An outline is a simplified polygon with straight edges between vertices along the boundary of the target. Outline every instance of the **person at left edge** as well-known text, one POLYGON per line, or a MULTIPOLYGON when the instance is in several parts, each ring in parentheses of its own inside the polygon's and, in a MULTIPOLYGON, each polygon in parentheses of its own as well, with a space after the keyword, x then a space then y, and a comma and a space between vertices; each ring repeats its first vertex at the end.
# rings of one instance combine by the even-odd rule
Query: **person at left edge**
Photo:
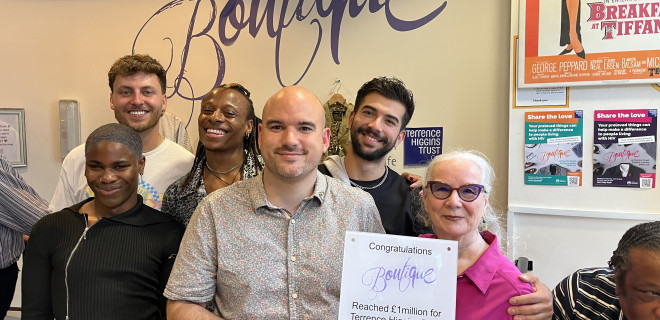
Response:
POLYGON ((25 243, 22 235, 29 235, 32 227, 39 219, 48 214, 48 202, 39 196, 35 190, 25 182, 4 156, 0 154, 0 319, 4 319, 12 301, 19 270, 17 262, 23 252, 25 243))
MULTIPOLYGON (((110 90, 110 107, 114 112, 116 120, 137 132, 142 139, 143 153, 147 161, 138 186, 138 191, 147 205, 160 211, 162 203, 162 196, 168 186, 190 170, 194 157, 189 151, 168 139, 164 138, 159 132, 159 120, 167 107, 166 86, 166 72, 160 63, 148 55, 137 54, 121 57, 111 67, 108 73, 110 90)), ((49 207, 50 211, 55 212, 93 196, 92 190, 88 188, 84 174, 85 166, 84 147, 82 145, 73 149, 63 161, 58 183, 49 207)))
POLYGON ((33 228, 24 256, 24 271, 22 279, 22 319, 165 319, 165 300, 162 293, 175 259, 184 228, 171 217, 145 205, 137 191, 139 174, 145 168, 145 157, 141 155, 142 141, 135 131, 121 124, 106 124, 92 132, 85 143, 86 168, 85 177, 95 196, 63 210, 46 216, 37 222, 33 228))

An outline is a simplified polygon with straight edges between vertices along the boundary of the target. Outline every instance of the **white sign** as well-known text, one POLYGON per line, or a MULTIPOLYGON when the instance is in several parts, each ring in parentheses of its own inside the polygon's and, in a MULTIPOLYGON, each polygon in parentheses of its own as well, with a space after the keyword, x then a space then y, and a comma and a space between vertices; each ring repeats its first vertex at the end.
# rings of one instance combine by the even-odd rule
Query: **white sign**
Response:
POLYGON ((516 96, 515 101, 517 107, 535 107, 558 106, 567 106, 567 92, 566 87, 533 88, 516 88, 516 96))
POLYGON ((455 319, 457 267, 457 241, 452 241, 347 231, 344 252, 339 320, 445 320, 455 319))

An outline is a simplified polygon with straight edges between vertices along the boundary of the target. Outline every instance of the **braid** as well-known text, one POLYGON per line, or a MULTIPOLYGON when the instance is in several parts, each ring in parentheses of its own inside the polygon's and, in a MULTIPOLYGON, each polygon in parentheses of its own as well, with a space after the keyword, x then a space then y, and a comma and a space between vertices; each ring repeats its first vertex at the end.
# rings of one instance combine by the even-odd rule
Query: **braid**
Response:
POLYGON ((236 83, 230 83, 228 84, 224 84, 219 87, 221 87, 234 90, 238 92, 242 95, 248 100, 247 113, 247 121, 252 120, 253 125, 248 137, 244 139, 244 150, 247 152, 248 156, 252 156, 255 160, 255 169, 257 174, 263 170, 261 163, 257 160, 257 156, 260 155, 260 150, 258 146, 257 129, 258 125, 261 121, 256 115, 254 109, 253 102, 250 97, 250 93, 245 87, 240 84, 236 83))
POLYGON ((196 169, 199 165, 203 165, 206 161, 206 150, 204 146, 200 140, 197 147, 193 164, 191 169, 187 175, 186 179, 180 184, 179 192, 182 192, 187 185, 191 182, 195 173, 196 169))
POLYGON ((252 119, 253 123, 252 130, 249 135, 244 141, 244 150, 255 159, 255 169, 257 174, 263 171, 263 168, 261 162, 257 160, 260 154, 260 150, 258 145, 257 128, 259 123, 261 123, 261 119, 255 116, 253 111, 251 120, 252 119))
MULTIPOLYGON (((210 94, 217 88, 231 89, 243 95, 248 100, 246 120, 252 120, 253 125, 248 137, 244 137, 243 142, 244 142, 243 147, 248 156, 252 155, 255 160, 255 169, 258 173, 263 170, 261 163, 257 160, 257 156, 260 155, 260 150, 258 144, 256 132, 257 132, 257 126, 260 121, 255 114, 252 100, 250 98, 250 92, 243 86, 237 83, 231 83, 227 84, 223 84, 211 90, 210 94)), ((197 167, 206 163, 206 149, 201 141, 199 141, 197 146, 195 159, 192 168, 179 188, 179 192, 182 192, 187 185, 190 184, 194 176, 197 167)))
POLYGON ((629 229, 623 236, 619 242, 617 249, 613 253, 612 257, 608 263, 610 267, 616 271, 616 281, 618 285, 623 285, 625 277, 631 265, 630 258, 630 251, 634 248, 642 248, 655 251, 660 251, 660 221, 655 221, 646 223, 639 224, 629 229))

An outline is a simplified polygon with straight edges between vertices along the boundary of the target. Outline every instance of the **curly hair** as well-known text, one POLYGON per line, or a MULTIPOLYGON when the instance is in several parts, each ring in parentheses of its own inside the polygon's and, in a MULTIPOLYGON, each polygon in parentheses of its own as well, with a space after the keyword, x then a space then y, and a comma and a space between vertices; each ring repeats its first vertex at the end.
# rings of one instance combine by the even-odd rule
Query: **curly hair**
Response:
POLYGON ((112 93, 114 90, 113 86, 117 76, 131 76, 139 73, 152 74, 156 75, 161 86, 162 93, 166 94, 166 71, 158 61, 148 55, 142 54, 137 54, 133 55, 127 55, 115 61, 108 72, 109 85, 112 93))
POLYGON ((627 230, 620 240, 617 247, 608 263, 609 267, 615 270, 615 279, 617 286, 621 285, 622 287, 625 282, 625 278, 631 266, 630 255, 630 251, 635 248, 642 248, 655 251, 660 251, 660 220, 651 222, 639 224, 627 230))

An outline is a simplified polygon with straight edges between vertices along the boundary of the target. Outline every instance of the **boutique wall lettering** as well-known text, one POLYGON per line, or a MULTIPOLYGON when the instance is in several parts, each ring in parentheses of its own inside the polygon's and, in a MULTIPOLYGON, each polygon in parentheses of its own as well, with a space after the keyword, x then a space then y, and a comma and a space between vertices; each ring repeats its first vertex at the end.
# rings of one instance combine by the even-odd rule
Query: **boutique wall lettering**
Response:
POLYGON ((174 10, 190 10, 189 6, 194 5, 184 40, 173 36, 165 36, 162 40, 168 43, 170 48, 169 61, 161 61, 168 69, 168 78, 173 79, 168 97, 176 96, 191 102, 194 109, 195 100, 201 100, 202 96, 212 88, 223 83, 227 63, 223 49, 231 46, 242 37, 250 36, 254 38, 265 32, 275 43, 274 61, 276 78, 281 86, 297 84, 303 79, 313 64, 321 43, 329 37, 332 58, 335 64, 340 65, 339 47, 340 43, 342 22, 344 18, 354 19, 363 14, 384 14, 389 25, 393 30, 401 32, 411 31, 420 28, 438 17, 446 9, 447 1, 440 3, 438 7, 428 12, 421 13, 419 18, 406 20, 398 18, 390 5, 390 0, 300 0, 296 1, 282 0, 230 0, 223 5, 224 1, 208 0, 175 0, 169 2, 157 10, 140 28, 133 42, 132 51, 136 53, 136 46, 143 38, 145 29, 174 10), (293 83, 286 83, 283 79, 283 74, 290 76, 280 65, 280 56, 282 39, 287 36, 287 29, 295 24, 305 24, 317 34, 315 43, 298 45, 311 45, 314 49, 310 56, 301 58, 299 62, 306 65, 303 72, 293 75, 293 83), (195 50, 211 51, 215 57, 214 65, 205 65, 215 71, 214 83, 195 83, 187 76, 192 70, 187 69, 190 55, 195 50), (180 54, 181 62, 177 70, 171 70, 176 54, 180 54), (330 30, 324 30, 319 19, 330 19, 330 30))

